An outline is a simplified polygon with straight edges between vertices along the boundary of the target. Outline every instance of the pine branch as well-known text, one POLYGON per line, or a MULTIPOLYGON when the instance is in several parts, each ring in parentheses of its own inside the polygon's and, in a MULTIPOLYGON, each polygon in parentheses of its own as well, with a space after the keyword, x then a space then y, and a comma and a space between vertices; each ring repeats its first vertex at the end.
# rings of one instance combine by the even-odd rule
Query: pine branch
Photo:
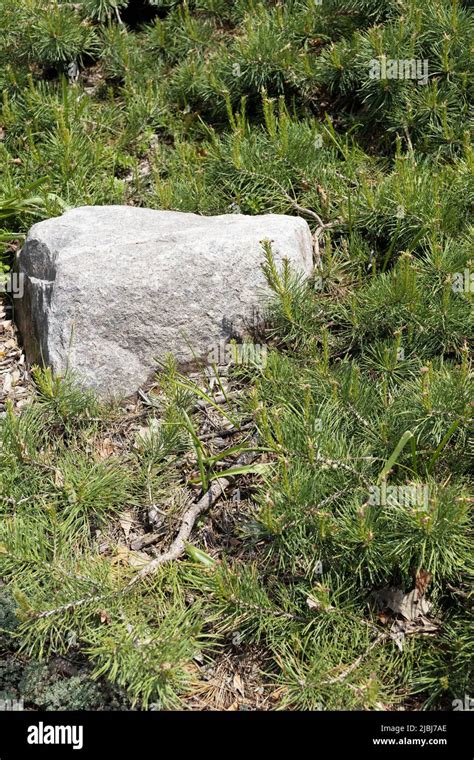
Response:
POLYGON ((322 685, 330 685, 341 682, 349 675, 358 668, 360 664, 364 661, 373 649, 384 640, 388 638, 389 634, 385 633, 381 633, 368 647, 353 663, 343 670, 340 674, 322 682, 322 685))

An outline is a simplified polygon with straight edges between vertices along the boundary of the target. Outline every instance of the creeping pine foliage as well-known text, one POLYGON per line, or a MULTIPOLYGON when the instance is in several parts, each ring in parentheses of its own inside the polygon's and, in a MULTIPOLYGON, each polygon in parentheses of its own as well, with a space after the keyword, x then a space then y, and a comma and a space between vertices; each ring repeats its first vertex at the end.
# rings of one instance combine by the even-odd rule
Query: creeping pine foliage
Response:
MULTIPOLYGON (((203 213, 284 213, 304 216, 314 231, 318 266, 309 282, 275 266, 270 241, 262 241, 262 264, 272 295, 264 338, 269 349, 265 366, 239 365, 232 378, 241 395, 216 411, 223 424, 251 423, 251 438, 237 445, 223 462, 201 436, 196 404, 203 393, 170 364, 160 375, 161 407, 150 433, 104 457, 99 443, 121 424, 120 412, 77 390, 72 377, 54 378, 48 370, 35 370, 36 398, 20 415, 7 408, 0 421, 0 639, 3 648, 44 664, 54 657, 86 658, 93 677, 125 691, 130 705, 168 709, 187 704, 202 680, 199 662, 211 664, 238 644, 240 653, 257 650, 275 708, 312 709, 448 708, 472 690, 472 496, 471 370, 474 168, 472 133, 474 15, 470 3, 459 0, 349 0, 232 0, 153 0, 139 12, 125 0, 86 0, 74 4, 47 0, 0 0, 0 242, 4 269, 31 223, 82 204, 125 203, 203 213), (248 446, 264 450, 263 466, 239 467, 252 503, 241 516, 236 503, 233 542, 208 548, 202 537, 208 514, 196 525, 189 554, 130 585, 148 555, 128 549, 117 523, 125 510, 143 525, 152 503, 164 513, 164 549, 171 543, 186 505, 196 498, 196 481, 204 488, 248 446), (377 594, 388 587, 408 594, 422 578, 431 607, 428 627, 398 618, 405 635, 394 640, 394 612, 376 605, 377 594), (382 485, 428 488, 428 503, 371 504, 370 488, 382 485), (374 60, 428 61, 428 80, 371 76, 374 60)), ((47 698, 33 685, 24 690, 32 704, 71 703, 61 685, 47 698)), ((81 685, 84 705, 98 697, 89 680, 81 685)), ((219 522, 219 503, 211 517, 219 522)))

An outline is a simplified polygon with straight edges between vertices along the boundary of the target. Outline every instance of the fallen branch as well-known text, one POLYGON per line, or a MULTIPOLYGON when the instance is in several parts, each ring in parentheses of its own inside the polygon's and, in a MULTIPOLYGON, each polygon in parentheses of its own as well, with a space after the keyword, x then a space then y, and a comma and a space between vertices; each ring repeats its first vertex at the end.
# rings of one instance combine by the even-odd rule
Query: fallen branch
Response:
POLYGON ((163 538, 163 532, 152 532, 144 535, 136 539, 132 542, 130 546, 133 551, 138 551, 153 545, 163 538))
POLYGON ((125 589, 126 591, 147 576, 154 573, 162 565, 177 559, 183 554, 195 523, 199 516, 209 509, 219 497, 223 494, 230 484, 230 481, 224 478, 219 478, 212 483, 209 489, 204 496, 187 510, 183 517, 179 531, 175 539, 168 550, 152 560, 139 571, 125 589))
POLYGON ((201 435, 199 437, 201 441, 206 441, 211 440, 217 438, 222 438, 232 436, 246 431, 252 429, 254 426, 254 422, 248 422, 239 427, 226 428, 219 430, 212 431, 201 435))
POLYGON ((233 391, 226 394, 219 393, 212 397, 211 400, 204 399, 200 399, 195 402, 192 408, 192 412, 199 410, 206 409, 215 405, 222 405, 226 403, 230 400, 237 398, 241 394, 237 391, 233 391))
POLYGON ((313 235, 313 248, 315 269, 321 269, 321 261, 320 244, 319 239, 324 231, 331 228, 335 226, 339 223, 339 219, 331 222, 325 223, 321 223, 316 230, 313 235))

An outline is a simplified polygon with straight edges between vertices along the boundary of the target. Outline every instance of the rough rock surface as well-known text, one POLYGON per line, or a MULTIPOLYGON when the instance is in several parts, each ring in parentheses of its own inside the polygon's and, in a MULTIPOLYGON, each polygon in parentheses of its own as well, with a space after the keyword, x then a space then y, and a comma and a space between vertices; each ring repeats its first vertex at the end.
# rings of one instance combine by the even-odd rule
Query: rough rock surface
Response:
POLYGON ((303 219, 281 215, 246 216, 237 214, 209 217, 186 213, 121 206, 79 207, 33 226, 17 259, 17 270, 23 277, 24 296, 15 302, 16 317, 29 363, 42 362, 52 366, 55 372, 62 373, 68 366, 86 386, 94 388, 102 397, 122 397, 132 394, 152 376, 157 360, 172 352, 181 363, 204 355, 232 332, 239 332, 262 300, 267 289, 260 265, 263 258, 260 240, 270 239, 277 263, 286 256, 296 269, 308 275, 312 269, 312 242, 309 227, 303 219))

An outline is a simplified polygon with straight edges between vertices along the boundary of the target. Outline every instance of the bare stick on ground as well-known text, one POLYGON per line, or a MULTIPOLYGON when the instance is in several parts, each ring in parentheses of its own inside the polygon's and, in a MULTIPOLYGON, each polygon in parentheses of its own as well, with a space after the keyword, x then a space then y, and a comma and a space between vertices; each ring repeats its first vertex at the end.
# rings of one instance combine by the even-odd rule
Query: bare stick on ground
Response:
POLYGON ((158 567, 166 563, 177 559, 184 553, 186 546, 196 521, 200 515, 209 509, 216 500, 228 487, 230 483, 226 478, 219 478, 212 483, 209 489, 200 500, 192 505, 186 512, 182 520, 178 534, 168 550, 151 561, 141 569, 128 585, 125 590, 134 585, 145 577, 155 572, 158 567))

